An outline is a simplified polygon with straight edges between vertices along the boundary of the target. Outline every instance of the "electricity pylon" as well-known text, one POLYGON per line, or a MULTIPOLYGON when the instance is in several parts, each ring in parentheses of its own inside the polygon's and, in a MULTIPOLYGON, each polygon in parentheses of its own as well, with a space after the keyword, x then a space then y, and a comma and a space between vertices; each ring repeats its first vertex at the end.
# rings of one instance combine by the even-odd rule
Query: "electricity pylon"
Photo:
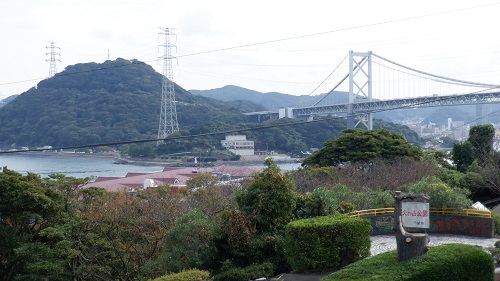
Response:
POLYGON ((164 43, 159 45, 165 49, 162 57, 163 61, 163 69, 162 92, 161 106, 157 145, 162 144, 164 139, 175 132, 179 131, 175 100, 175 95, 173 77, 172 60, 176 58, 171 55, 171 48, 175 46, 170 43, 170 35, 175 35, 170 28, 159 28, 163 31, 161 33, 164 37, 164 43))
POLYGON ((49 70, 49 78, 54 76, 57 72, 56 65, 56 61, 62 62, 55 56, 59 56, 60 58, 60 55, 57 51, 56 53, 56 49, 59 49, 60 51, 60 48, 56 46, 54 41, 50 41, 47 43, 51 44, 45 48, 51 50, 45 54, 50 56, 49 57, 49 58, 45 60, 48 61, 50 63, 49 70))

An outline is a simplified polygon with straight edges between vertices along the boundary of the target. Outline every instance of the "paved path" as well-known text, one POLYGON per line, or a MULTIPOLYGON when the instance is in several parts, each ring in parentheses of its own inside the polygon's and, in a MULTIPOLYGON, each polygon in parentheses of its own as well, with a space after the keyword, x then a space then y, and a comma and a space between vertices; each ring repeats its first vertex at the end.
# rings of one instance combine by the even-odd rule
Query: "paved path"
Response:
MULTIPOLYGON (((456 243, 473 245, 477 245, 483 247, 483 248, 494 247, 494 243, 500 239, 494 238, 484 238, 464 236, 457 235, 439 234, 429 234, 430 241, 428 246, 435 246, 439 245, 456 243)), ((396 244, 395 235, 378 235, 371 237, 371 248, 370 250, 372 255, 376 255, 387 251, 396 250, 396 244)))
MULTIPOLYGON (((442 234, 429 234, 430 241, 429 246, 433 246, 456 243, 473 245, 477 245, 485 248, 494 247, 494 243, 500 239, 494 238, 482 238, 465 236, 442 234)), ((397 249, 396 244, 395 235, 379 235, 375 236, 371 236, 371 256, 385 252, 397 249)), ((329 273, 317 273, 303 274, 289 273, 287 274, 283 274, 276 280, 295 281, 318 281, 329 273)))

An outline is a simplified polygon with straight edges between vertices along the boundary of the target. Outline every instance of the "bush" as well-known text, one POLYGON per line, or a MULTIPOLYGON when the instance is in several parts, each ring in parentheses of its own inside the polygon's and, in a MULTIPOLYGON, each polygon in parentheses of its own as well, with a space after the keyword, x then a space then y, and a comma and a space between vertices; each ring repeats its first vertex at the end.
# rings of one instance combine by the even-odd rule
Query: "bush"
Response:
POLYGON ((444 280, 463 281, 475 280, 480 281, 490 281, 494 280, 494 265, 492 257, 483 251, 480 247, 461 244, 450 244, 430 248, 427 254, 406 262, 397 263, 397 251, 388 252, 356 262, 348 266, 341 270, 324 277, 321 281, 340 281, 344 280, 355 281, 384 280, 405 281, 440 281, 444 280))
POLYGON ((273 276, 273 265, 270 263, 265 263, 263 264, 251 265, 244 268, 238 268, 234 267, 226 270, 213 276, 212 281, 242 281, 251 280, 259 278, 264 277, 268 278, 273 276))
POLYGON ((465 209, 471 206, 472 201, 467 197, 470 193, 467 189, 461 188, 451 188, 436 177, 427 177, 414 184, 401 186, 400 190, 404 193, 418 194, 421 193, 429 195, 430 199, 428 201, 431 208, 446 208, 465 209))
POLYGON ((166 272, 178 272, 183 269, 190 268, 209 269, 212 262, 215 263, 218 255, 216 246, 214 241, 216 229, 212 221, 199 211, 195 209, 193 212, 184 215, 176 220, 176 226, 169 230, 164 239, 164 249, 156 259, 152 260, 145 265, 145 271, 155 272, 162 274, 166 272))
POLYGON ((490 251, 490 253, 493 258, 495 262, 495 263, 499 263, 500 261, 500 248, 492 248, 488 250, 490 251))
POLYGON ((499 214, 494 211, 491 212, 491 213, 494 220, 494 234, 496 235, 500 235, 500 214, 499 214))
POLYGON ((309 192, 303 195, 297 193, 296 202, 296 208, 294 214, 298 219, 320 216, 324 216, 331 215, 335 214, 336 210, 335 209, 337 205, 336 197, 334 192, 330 190, 320 187, 311 192, 309 192))
POLYGON ((164 275, 153 280, 154 281, 205 281, 209 280, 209 276, 210 276, 209 272, 194 269, 192 270, 182 271, 182 272, 164 275))
POLYGON ((337 215, 335 216, 326 216, 294 221, 288 224, 285 231, 285 251, 287 259, 294 271, 320 270, 340 267, 369 256, 370 244, 370 235, 372 228, 368 220, 350 217, 346 215, 337 215))
MULTIPOLYGON (((372 190, 367 188, 362 188, 360 192, 356 192, 351 189, 345 185, 337 184, 331 188, 331 192, 335 193, 335 198, 337 202, 351 203, 355 210, 361 210, 378 208, 382 208, 393 207, 394 202, 394 198, 389 191, 376 190, 372 190)), ((341 206, 336 206, 339 210, 341 206)))

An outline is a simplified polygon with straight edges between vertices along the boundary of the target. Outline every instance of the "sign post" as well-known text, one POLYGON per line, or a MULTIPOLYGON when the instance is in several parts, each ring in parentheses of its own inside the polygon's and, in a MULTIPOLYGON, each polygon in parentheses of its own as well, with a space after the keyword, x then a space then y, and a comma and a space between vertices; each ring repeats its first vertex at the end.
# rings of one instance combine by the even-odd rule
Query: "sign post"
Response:
POLYGON ((398 262, 406 261, 425 254, 428 250, 428 246, 429 238, 427 234, 423 233, 410 233, 405 230, 403 226, 415 228, 429 228, 429 204, 424 202, 403 202, 403 200, 422 198, 428 200, 428 196, 424 194, 402 194, 397 190, 395 196, 394 227, 396 234, 397 251, 398 257, 398 262))
POLYGON ((423 202, 402 202, 402 210, 401 214, 402 222, 403 227, 418 228, 429 228, 429 203, 423 202))

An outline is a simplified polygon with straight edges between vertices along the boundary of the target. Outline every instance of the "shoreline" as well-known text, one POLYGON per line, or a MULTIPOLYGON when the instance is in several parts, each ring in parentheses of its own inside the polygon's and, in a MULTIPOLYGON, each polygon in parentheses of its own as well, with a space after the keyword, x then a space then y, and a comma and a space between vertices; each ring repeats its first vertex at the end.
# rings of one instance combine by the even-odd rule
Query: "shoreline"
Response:
POLYGON ((248 166, 263 165, 266 158, 272 158, 276 164, 299 164, 303 162, 304 158, 291 158, 287 156, 278 155, 274 156, 265 156, 261 155, 247 156, 242 156, 243 160, 233 161, 201 162, 173 161, 171 159, 145 158, 126 158, 116 154, 82 153, 65 152, 45 151, 36 152, 29 151, 25 152, 19 152, 4 154, 5 156, 10 155, 14 156, 23 155, 41 157, 52 157, 75 158, 91 158, 110 159, 114 160, 113 164, 122 165, 151 166, 178 167, 211 167, 224 165, 229 166, 248 166))

